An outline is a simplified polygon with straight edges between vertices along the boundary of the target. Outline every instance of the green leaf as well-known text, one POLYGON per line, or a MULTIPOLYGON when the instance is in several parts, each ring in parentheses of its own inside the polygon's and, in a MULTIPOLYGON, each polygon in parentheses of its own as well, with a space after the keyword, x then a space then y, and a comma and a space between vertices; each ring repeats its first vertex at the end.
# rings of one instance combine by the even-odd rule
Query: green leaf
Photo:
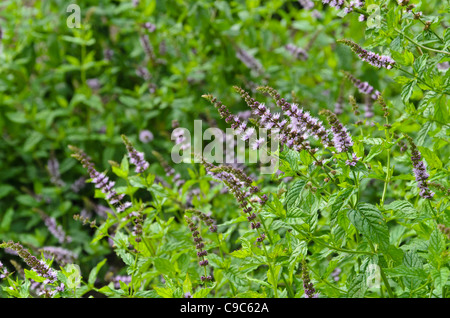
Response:
MULTIPOLYGON (((108 286, 105 286, 101 288, 97 291, 109 297, 119 297, 125 294, 126 293, 122 290, 120 289, 114 289, 108 286)), ((157 288, 156 286, 155 289, 157 288)))
POLYGON ((242 258, 246 258, 252 256, 252 254, 251 250, 245 249, 238 249, 240 250, 236 250, 231 253, 230 253, 232 257, 244 259, 242 258))
POLYGON ((277 286, 280 272, 281 268, 281 265, 278 265, 272 270, 269 268, 267 272, 267 277, 268 283, 272 285, 273 286, 277 286))
POLYGON ((311 155, 305 150, 302 150, 300 153, 300 159, 305 166, 309 166, 313 161, 313 159, 311 155))
POLYGON ((10 185, 6 184, 2 185, 0 185, 0 199, 4 197, 9 194, 13 189, 14 191, 14 187, 10 185))
POLYGON ((92 286, 93 286, 96 280, 98 274, 102 266, 106 263, 107 259, 105 258, 104 260, 97 264, 95 268, 92 269, 89 275, 88 282, 89 285, 92 286))
POLYGON ((162 258, 155 258, 154 260, 154 264, 157 271, 165 275, 167 275, 169 276, 174 274, 175 272, 174 266, 173 265, 168 259, 162 258))
POLYGON ((120 167, 122 171, 126 173, 127 175, 129 172, 129 164, 128 159, 126 155, 124 155, 123 159, 122 159, 120 167))
POLYGON ((428 56, 429 58, 428 54, 424 54, 422 55, 421 55, 415 60, 413 64, 413 68, 416 74, 421 75, 421 74, 425 69, 427 64, 428 56))
POLYGON ((384 139, 380 138, 366 138, 363 140, 364 144, 373 145, 383 145, 384 143, 384 139))
POLYGON ((5 114, 8 119, 13 122, 20 124, 24 124, 28 122, 28 119, 27 119, 25 114, 21 112, 9 112, 5 114))
POLYGON ((40 132, 35 131, 30 134, 30 135, 26 140, 23 146, 24 151, 28 152, 34 149, 35 146, 42 140, 43 136, 40 132))
POLYGON ((212 289, 213 288, 202 288, 196 292, 193 296, 193 298, 205 298, 209 294, 212 289))
POLYGON ((419 131, 416 138, 415 142, 417 146, 422 146, 426 138, 428 133, 431 128, 433 123, 430 121, 429 121, 425 123, 419 131))
POLYGON ((25 276, 27 279, 31 279, 35 281, 36 282, 42 283, 43 282, 47 279, 43 277, 38 275, 35 271, 26 269, 24 269, 25 276))
POLYGON ((392 268, 385 268, 384 270, 386 274, 390 277, 405 277, 416 278, 425 279, 427 278, 427 274, 422 268, 416 267, 408 267, 404 265, 402 265, 392 268))
POLYGON ((330 222, 333 227, 336 223, 338 219, 338 215, 342 208, 346 206, 348 203, 354 191, 354 188, 346 188, 348 189, 341 190, 332 204, 331 207, 330 222))
MULTIPOLYGON (((421 261, 419 256, 418 255, 415 251, 409 251, 404 254, 403 261, 403 265, 410 268, 420 268, 420 270, 423 266, 422 261, 421 261)), ((418 288, 419 287, 422 280, 424 280, 419 277, 404 277, 402 278, 404 286, 406 287, 410 290, 414 290, 418 288)))
POLYGON ((434 119, 442 123, 446 123, 449 121, 447 96, 445 95, 441 95, 439 99, 435 102, 434 107, 434 119))
POLYGON ((187 272, 186 277, 183 283, 183 291, 184 293, 191 292, 192 290, 192 285, 191 281, 189 277, 189 275, 187 272))
POLYGON ((353 147, 353 152, 359 157, 364 157, 364 147, 363 142, 356 142, 355 140, 353 147))
POLYGON ((366 275, 362 273, 351 279, 348 280, 349 283, 347 295, 350 298, 363 298, 367 289, 366 280, 366 275))
POLYGON ((434 270, 431 272, 431 276, 433 280, 435 288, 439 290, 441 290, 446 284, 450 275, 450 271, 449 268, 445 267, 444 267, 439 270, 434 270))
POLYGON ((112 172, 117 175, 117 176, 121 178, 126 179, 128 175, 128 173, 120 168, 121 167, 112 166, 112 172))
POLYGON ((386 249, 389 245, 389 231, 386 223, 380 211, 374 206, 370 204, 366 203, 359 203, 355 209, 351 209, 347 214, 350 220, 355 227, 361 234, 365 235, 368 239, 374 243, 379 244, 381 248, 386 249))
POLYGON ((14 210, 13 208, 9 208, 2 217, 0 225, 0 230, 1 230, 5 232, 9 231, 11 223, 13 219, 14 210))
POLYGON ((405 51, 403 55, 404 59, 405 65, 412 65, 414 62, 414 55, 409 51, 405 51))
POLYGON ((412 218, 416 218, 418 214, 418 211, 414 208, 413 204, 408 201, 404 200, 396 200, 398 201, 394 201, 389 204, 383 207, 387 210, 393 210, 394 212, 394 217, 411 219, 412 218))
POLYGON ((287 209, 289 210, 293 207, 298 205, 301 200, 301 193, 304 188, 306 184, 306 180, 297 180, 291 187, 287 192, 285 201, 287 205, 287 209))
POLYGON ((136 175, 128 178, 129 181, 131 186, 138 188, 145 188, 147 187, 145 183, 146 182, 145 179, 140 176, 136 176, 136 175))
POLYGON ((434 151, 431 150, 425 147, 423 147, 419 146, 418 148, 424 158, 431 169, 441 169, 443 165, 441 161, 434 151))
POLYGON ((158 295, 164 298, 172 298, 173 296, 173 291, 169 288, 165 287, 165 288, 155 286, 154 289, 158 295))
POLYGON ((417 81, 416 79, 411 81, 403 87, 401 94, 401 96, 402 100, 405 105, 409 103, 409 99, 411 96, 414 88, 417 83, 417 81))
POLYGON ((375 157, 382 152, 383 152, 384 148, 382 145, 374 145, 374 146, 370 148, 369 154, 364 158, 364 161, 367 162, 374 158, 375 157))
POLYGON ((434 229, 430 236, 429 243, 429 249, 428 249, 431 254, 435 256, 436 259, 439 259, 441 254, 445 249, 445 240, 442 234, 438 229, 434 229))

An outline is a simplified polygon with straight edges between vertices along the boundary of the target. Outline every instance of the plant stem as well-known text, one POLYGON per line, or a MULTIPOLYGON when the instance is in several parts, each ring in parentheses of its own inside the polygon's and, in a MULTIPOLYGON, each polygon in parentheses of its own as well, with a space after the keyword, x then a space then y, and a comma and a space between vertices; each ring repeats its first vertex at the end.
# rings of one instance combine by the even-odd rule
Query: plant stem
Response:
POLYGON ((384 206, 385 198, 386 193, 388 184, 390 180, 390 149, 387 149, 387 167, 386 178, 385 180, 383 192, 381 200, 381 206, 384 206))
POLYGON ((450 52, 439 50, 427 47, 420 44, 415 41, 406 35, 406 34, 399 30, 395 28, 394 29, 395 31, 403 36, 412 43, 417 46, 423 49, 439 53, 443 54, 450 55, 450 52))
MULTIPOLYGON (((269 269, 270 271, 274 280, 275 280, 275 276, 274 274, 272 261, 271 263, 270 260, 267 249, 263 241, 261 244, 263 248, 268 263, 269 269)), ((273 244, 264 222, 260 216, 259 218, 260 220, 263 225, 264 228, 267 233, 267 237, 268 237, 270 242, 273 244)), ((278 285, 273 283, 272 285, 274 292, 275 298, 278 298, 277 286, 278 285)), ((261 237, 261 234, 258 228, 256 228, 256 232, 257 231, 259 236, 261 237)))
POLYGON ((374 255, 374 253, 362 251, 356 251, 344 249, 336 247, 334 247, 320 241, 316 241, 311 238, 311 241, 312 239, 314 243, 317 243, 326 247, 330 249, 331 249, 342 252, 353 254, 361 254, 370 255, 374 255))
MULTIPOLYGON (((380 270, 380 274, 384 284, 388 292, 390 298, 395 298, 395 296, 393 292, 386 276, 381 266, 378 266, 379 270, 380 270)), ((375 255, 376 253, 374 247, 371 241, 369 240, 368 240, 370 247, 372 250, 375 255)))
MULTIPOLYGON (((360 198, 360 194, 359 177, 359 173, 357 178, 357 176, 356 176, 354 171, 350 168, 350 169, 352 172, 355 182, 355 186, 357 189, 357 201, 358 203, 360 198)), ((351 158, 348 152, 346 152, 346 153, 348 160, 351 160, 351 158)))
POLYGON ((308 149, 308 152, 316 162, 319 166, 321 166, 323 171, 324 171, 330 180, 337 185, 337 184, 334 178, 326 171, 324 167, 326 167, 330 169, 331 171, 332 169, 327 166, 327 165, 319 163, 318 159, 315 157, 313 153, 311 153, 308 149))

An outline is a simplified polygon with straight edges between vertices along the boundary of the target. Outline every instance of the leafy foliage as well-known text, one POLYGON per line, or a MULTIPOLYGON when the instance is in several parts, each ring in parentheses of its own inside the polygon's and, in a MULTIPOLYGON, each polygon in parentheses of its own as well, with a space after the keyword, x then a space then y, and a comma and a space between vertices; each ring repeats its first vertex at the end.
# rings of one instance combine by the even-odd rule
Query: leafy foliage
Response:
POLYGON ((450 10, 447 1, 349 1, 340 9, 328 1, 199 0, 77 1, 80 12, 80 27, 70 27, 76 18, 64 0, 44 1, 5 0, 0 5, 0 243, 0 297, 102 297, 195 298, 218 297, 268 298, 421 297, 449 298, 449 248, 450 226, 449 178, 450 10), (192 158, 177 165, 172 160, 175 127, 195 131, 195 120, 202 119, 203 128, 229 129, 232 119, 222 115, 227 111, 254 126, 266 124, 257 110, 247 111, 256 105, 287 118, 290 125, 287 134, 297 148, 287 143, 273 152, 280 165, 272 174, 261 174, 258 162, 224 167, 192 158), (300 147, 302 137, 292 119, 307 118, 303 131, 310 147, 300 147), (20 242, 24 250, 11 250, 12 242, 20 242), (50 281, 42 268, 57 274, 50 281), (292 104, 302 109, 295 118, 292 104), (237 95, 232 87, 243 88, 237 95))

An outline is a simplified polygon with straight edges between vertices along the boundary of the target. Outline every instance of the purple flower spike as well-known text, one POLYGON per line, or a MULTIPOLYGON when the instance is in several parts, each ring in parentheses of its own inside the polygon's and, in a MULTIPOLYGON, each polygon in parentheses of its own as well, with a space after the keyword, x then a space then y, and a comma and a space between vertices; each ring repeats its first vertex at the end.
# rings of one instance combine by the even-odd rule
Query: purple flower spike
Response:
POLYGON ((144 158, 144 153, 140 152, 137 151, 133 146, 126 136, 122 135, 122 138, 124 142, 127 149, 130 160, 130 163, 134 164, 136 167, 135 172, 139 173, 143 172, 149 168, 149 164, 144 158))
POLYGON ((345 126, 342 125, 335 114, 328 110, 324 110, 320 113, 327 115, 329 123, 330 123, 333 134, 333 140, 334 146, 338 153, 347 152, 353 145, 352 139, 345 126))
POLYGON ((377 68, 381 68, 382 67, 387 69, 391 69, 396 63, 391 57, 383 55, 383 56, 370 51, 365 50, 360 46, 354 42, 350 40, 343 39, 338 41, 350 47, 353 52, 357 54, 359 58, 377 68))
POLYGON ((408 140, 410 144, 411 150, 411 160, 413 164, 413 171, 420 191, 419 195, 426 199, 431 199, 435 193, 429 189, 427 180, 430 176, 427 171, 425 164, 421 159, 422 158, 421 154, 414 143, 411 137, 405 136, 408 140))

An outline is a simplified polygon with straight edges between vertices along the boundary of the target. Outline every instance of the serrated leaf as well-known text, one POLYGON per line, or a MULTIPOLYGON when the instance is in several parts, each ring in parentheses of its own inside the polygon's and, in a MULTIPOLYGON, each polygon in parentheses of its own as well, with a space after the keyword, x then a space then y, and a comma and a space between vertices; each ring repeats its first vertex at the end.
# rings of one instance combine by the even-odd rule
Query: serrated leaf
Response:
POLYGON ((349 283, 347 295, 349 298, 363 298, 367 289, 366 282, 366 275, 362 273, 361 273, 349 281, 349 283))
POLYGON ((145 183, 145 179, 139 176, 132 176, 128 178, 129 181, 131 186, 139 188, 145 188, 147 187, 145 183))
MULTIPOLYGON (((125 294, 123 290, 119 289, 114 289, 108 286, 105 286, 101 288, 97 291, 109 297, 117 297, 121 296, 125 294)), ((156 286, 155 288, 157 288, 156 286)))
POLYGON ((435 288, 439 290, 443 288, 446 284, 450 275, 450 271, 449 268, 445 267, 444 267, 439 270, 434 270, 431 272, 431 276, 433 280, 435 288))
POLYGON ((209 294, 212 289, 213 288, 203 288, 199 290, 193 295, 193 298, 205 298, 209 294))
POLYGON ((411 96, 414 88, 417 83, 417 80, 412 80, 404 86, 402 90, 401 95, 402 100, 405 105, 408 103, 411 96))
POLYGON ((231 256, 238 258, 242 258, 240 259, 246 258, 252 256, 252 252, 250 250, 246 249, 238 249, 240 250, 236 250, 229 254, 231 254, 231 256))
POLYGON ((355 209, 351 209, 347 214, 350 220, 355 227, 361 234, 365 235, 368 239, 374 243, 379 244, 382 248, 386 249, 389 245, 389 231, 386 223, 380 211, 374 206, 370 204, 366 203, 359 203, 355 209))
POLYGON ((373 145, 382 145, 384 144, 384 140, 381 138, 366 138, 363 140, 364 144, 373 145))
POLYGON ((167 259, 163 258, 156 258, 153 260, 156 270, 159 272, 165 275, 172 275, 175 271, 173 264, 167 259))
POLYGON ((111 169, 112 167, 112 172, 117 175, 117 176, 121 178, 126 179, 128 175, 128 173, 122 170, 120 167, 112 166, 111 169))
MULTIPOLYGON (((418 255, 415 251, 409 251, 404 254, 403 260, 403 264, 407 267, 414 268, 420 268, 420 270, 423 266, 422 261, 421 261, 419 256, 418 255)), ((409 290, 413 290, 417 289, 420 285, 422 279, 418 277, 403 277, 402 279, 404 284, 409 290)))
POLYGON ((382 152, 383 152, 384 148, 382 145, 374 145, 374 146, 370 148, 369 154, 364 158, 364 161, 368 162, 369 161, 382 152))
POLYGON ((36 282, 42 283, 43 282, 47 279, 43 277, 38 275, 35 271, 26 269, 24 269, 25 276, 27 279, 31 279, 35 281, 36 282))
POLYGON ((155 286, 154 289, 158 295, 164 298, 171 298, 173 297, 173 293, 171 289, 166 287, 164 288, 155 286))
POLYGON ((394 212, 394 217, 405 218, 416 218, 418 214, 418 211, 414 208, 413 204, 408 201, 404 200, 398 200, 393 202, 383 207, 387 210, 393 210, 394 212))
POLYGON ((264 286, 268 288, 272 288, 272 286, 266 282, 261 280, 257 279, 247 276, 246 277, 247 280, 258 284, 264 286))
POLYGON ((304 188, 306 184, 306 180, 297 180, 291 187, 288 191, 286 195, 285 201, 287 206, 288 211, 293 207, 297 206, 301 200, 301 193, 304 188))
POLYGON ((425 123, 419 131, 416 138, 415 142, 417 146, 422 146, 425 140, 430 129, 431 129, 432 123, 433 122, 429 121, 425 123))
POLYGON ((425 70, 428 58, 429 57, 428 54, 425 54, 421 55, 415 60, 413 64, 413 68, 416 74, 421 75, 421 73, 425 70))
POLYGON ((445 250, 445 240, 441 232, 437 229, 436 229, 431 233, 429 241, 429 252, 435 256, 436 258, 440 258, 440 254, 445 250))
POLYGON ((385 268, 384 270, 386 274, 390 277, 404 277, 417 278, 426 279, 427 275, 427 274, 422 268, 414 267, 408 267, 404 265, 402 265, 392 268, 385 268))
POLYGON ((423 147, 419 146, 418 148, 422 155, 426 161, 430 168, 435 169, 441 169, 443 165, 441 161, 434 151, 431 150, 425 147, 423 147))
POLYGON ((434 119, 442 123, 447 123, 449 119, 448 116, 448 107, 447 96, 445 95, 441 95, 439 99, 434 103, 434 119))
POLYGON ((348 189, 341 190, 332 204, 331 207, 330 222, 333 227, 336 222, 337 222, 338 216, 340 210, 347 205, 354 191, 354 188, 346 188, 348 189))

